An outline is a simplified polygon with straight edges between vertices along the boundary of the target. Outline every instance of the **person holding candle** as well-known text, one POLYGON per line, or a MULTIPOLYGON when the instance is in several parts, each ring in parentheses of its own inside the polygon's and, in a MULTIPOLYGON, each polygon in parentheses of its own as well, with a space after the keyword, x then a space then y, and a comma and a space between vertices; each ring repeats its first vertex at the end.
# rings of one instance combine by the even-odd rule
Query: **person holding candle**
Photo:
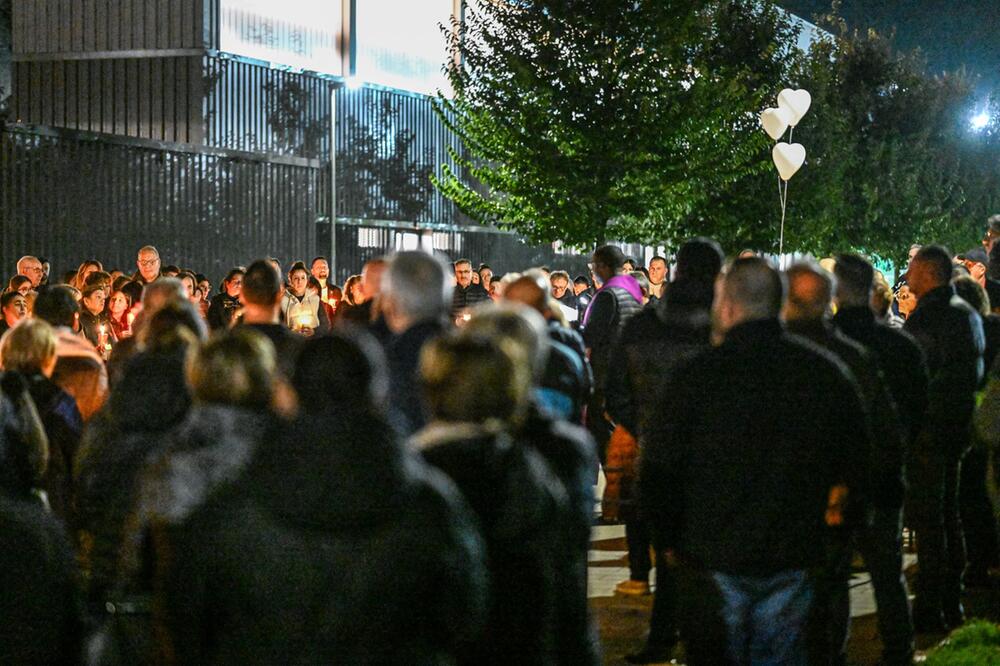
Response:
POLYGON ((116 290, 112 292, 107 304, 107 312, 111 331, 115 339, 119 340, 131 335, 131 324, 135 316, 129 317, 132 304, 130 296, 122 290, 116 290))
POLYGON ((240 297, 245 271, 241 266, 231 269, 224 280, 221 293, 212 298, 207 313, 207 321, 212 332, 230 328, 234 314, 241 308, 240 297))
POLYGON ((105 311, 106 296, 103 285, 98 282, 93 282, 83 289, 81 302, 82 308, 80 314, 80 327, 83 334, 102 354, 108 349, 115 340, 110 318, 105 311))
POLYGON ((282 320, 286 326, 305 335, 322 334, 327 333, 330 329, 330 322, 325 310, 321 305, 320 297, 315 294, 310 294, 307 289, 309 273, 302 262, 296 262, 289 272, 289 285, 282 298, 281 305, 282 320))

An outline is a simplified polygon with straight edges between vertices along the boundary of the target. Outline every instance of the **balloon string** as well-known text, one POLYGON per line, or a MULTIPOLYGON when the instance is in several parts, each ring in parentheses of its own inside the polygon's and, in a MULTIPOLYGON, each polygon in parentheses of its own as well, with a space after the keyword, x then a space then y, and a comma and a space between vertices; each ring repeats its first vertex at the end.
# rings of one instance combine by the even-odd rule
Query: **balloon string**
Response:
POLYGON ((785 259, 784 261, 783 244, 787 202, 788 182, 784 181, 784 191, 782 191, 782 182, 779 176, 779 197, 781 204, 781 221, 779 237, 779 260, 782 269, 784 269, 785 259))

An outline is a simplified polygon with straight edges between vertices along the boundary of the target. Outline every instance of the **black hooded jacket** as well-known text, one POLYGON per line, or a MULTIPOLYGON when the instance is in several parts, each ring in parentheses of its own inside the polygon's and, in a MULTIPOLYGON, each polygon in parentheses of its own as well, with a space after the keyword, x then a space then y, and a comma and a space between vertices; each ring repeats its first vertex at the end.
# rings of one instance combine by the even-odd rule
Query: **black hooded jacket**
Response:
POLYGON ((446 473, 457 485, 479 519, 486 545, 490 580, 493 593, 486 630, 482 636, 464 649, 457 663, 484 665, 549 665, 557 663, 556 648, 557 569, 567 553, 562 550, 559 530, 561 507, 566 502, 562 488, 538 453, 513 439, 501 429, 477 423, 449 423, 433 422, 412 438, 411 442, 431 465, 446 473))
POLYGON ((157 589, 162 591, 156 619, 165 640, 166 662, 209 664, 450 664, 458 643, 471 640, 480 627, 486 605, 486 581, 481 545, 471 515, 452 484, 404 450, 383 418, 355 411, 348 419, 334 415, 302 418, 261 449, 244 476, 225 487, 161 537, 171 557, 160 562, 157 589))

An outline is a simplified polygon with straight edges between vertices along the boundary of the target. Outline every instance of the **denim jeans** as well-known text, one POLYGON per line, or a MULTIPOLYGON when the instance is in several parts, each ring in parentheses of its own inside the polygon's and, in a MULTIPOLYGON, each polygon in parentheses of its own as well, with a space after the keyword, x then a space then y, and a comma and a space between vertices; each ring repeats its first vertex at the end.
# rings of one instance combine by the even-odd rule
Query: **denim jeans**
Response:
POLYGON ((687 649, 688 662, 693 665, 704 664, 807 665, 806 629, 813 600, 813 582, 805 570, 792 570, 766 576, 745 576, 685 568, 680 576, 681 633, 687 649))

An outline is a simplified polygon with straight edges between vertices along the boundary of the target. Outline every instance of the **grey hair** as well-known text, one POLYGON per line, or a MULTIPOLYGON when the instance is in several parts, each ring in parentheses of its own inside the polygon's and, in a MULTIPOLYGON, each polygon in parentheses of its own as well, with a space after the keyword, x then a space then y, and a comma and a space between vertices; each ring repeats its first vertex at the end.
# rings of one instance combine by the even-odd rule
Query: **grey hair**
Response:
POLYGON ((382 292, 391 299, 399 312, 414 321, 439 318, 449 309, 453 286, 448 279, 451 273, 440 259, 433 255, 420 251, 406 251, 397 253, 392 257, 382 278, 382 292))
POLYGON ((532 365, 532 376, 536 382, 543 376, 550 350, 547 328, 543 317, 532 308, 518 303, 506 302, 498 305, 487 305, 476 308, 472 317, 463 330, 475 334, 480 334, 490 338, 507 338, 517 345, 523 348, 532 365))

